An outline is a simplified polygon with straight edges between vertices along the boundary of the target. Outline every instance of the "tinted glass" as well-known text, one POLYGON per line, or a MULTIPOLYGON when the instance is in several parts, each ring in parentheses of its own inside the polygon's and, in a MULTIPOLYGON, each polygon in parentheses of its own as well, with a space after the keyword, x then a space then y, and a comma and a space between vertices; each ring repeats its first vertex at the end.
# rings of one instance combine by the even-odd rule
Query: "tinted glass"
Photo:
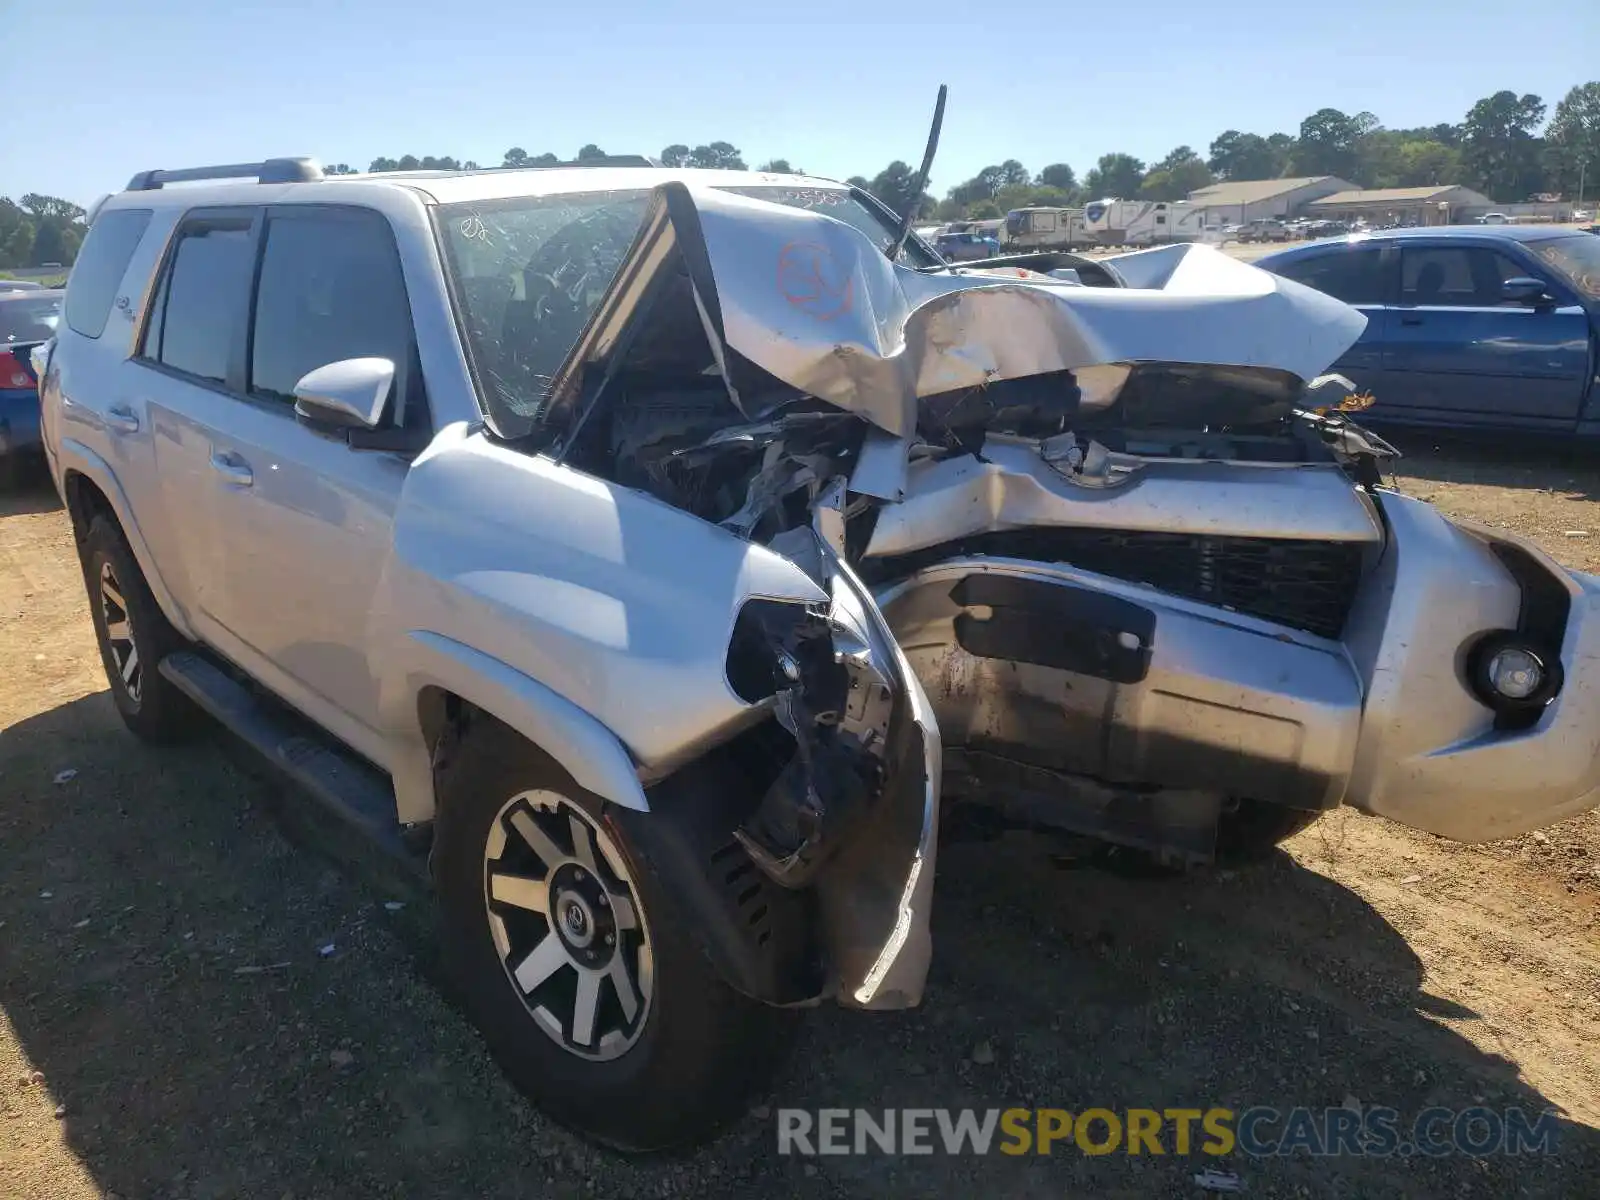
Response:
POLYGON ((253 392, 292 401, 295 384, 310 370, 341 360, 362 357, 385 357, 403 370, 409 358, 411 319, 394 240, 386 221, 377 214, 306 212, 269 220, 259 278, 252 339, 250 388, 253 392))
POLYGON ((0 344, 39 342, 54 336, 61 312, 62 302, 60 293, 21 293, 0 294, 0 344))
POLYGON ((248 293, 252 260, 252 238, 244 222, 190 225, 181 231, 158 302, 158 314, 146 336, 145 355, 171 367, 210 381, 225 382, 236 318, 248 293))
POLYGON ((1453 246, 1406 248, 1402 254, 1402 305, 1492 307, 1504 304, 1515 307, 1521 305, 1503 300, 1502 285, 1506 279, 1530 276, 1530 268, 1487 247, 1453 246))
POLYGON ((1316 289, 1350 304, 1376 304, 1384 301, 1384 278, 1381 248, 1365 248, 1353 250, 1340 250, 1325 254, 1298 259, 1274 268, 1277 274, 1316 289))
POLYGON ((129 210, 108 211, 99 215, 89 230, 70 275, 66 291, 65 314, 69 326, 76 332, 90 338, 98 338, 103 332, 119 286, 132 256, 151 218, 151 210, 129 210))

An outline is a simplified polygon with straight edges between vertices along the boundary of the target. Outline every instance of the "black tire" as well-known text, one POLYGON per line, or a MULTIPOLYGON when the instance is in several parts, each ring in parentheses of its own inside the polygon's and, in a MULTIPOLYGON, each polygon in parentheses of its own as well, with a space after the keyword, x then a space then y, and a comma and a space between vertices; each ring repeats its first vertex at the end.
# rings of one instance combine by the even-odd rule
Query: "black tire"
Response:
MULTIPOLYGON (((432 862, 442 927, 442 959, 460 1001, 509 1079, 551 1118, 608 1146, 632 1152, 663 1150, 704 1141, 747 1110, 751 1094, 766 1083, 789 1041, 795 1014, 756 1003, 734 991, 717 976, 675 909, 673 897, 649 867, 648 814, 625 814, 577 788, 566 774, 511 729, 480 716, 453 747, 440 771, 439 808, 432 862), (554 1035, 536 1020, 510 973, 520 951, 511 946, 503 960, 489 918, 490 831, 512 819, 507 804, 521 794, 543 790, 590 819, 624 860, 626 883, 619 887, 637 905, 653 959, 653 982, 631 1045, 607 1061, 582 1057, 555 1039, 573 1040, 576 1016, 554 1035)), ((555 921, 535 916, 548 930, 543 939, 557 938, 555 921)), ((542 986, 559 988, 563 966, 542 986)), ((558 907, 560 894, 544 900, 547 912, 558 907)), ((553 893, 556 870, 542 875, 553 893)))
POLYGON ((114 702, 126 726, 141 739, 156 743, 176 742, 195 732, 200 714, 194 703, 159 672, 159 663, 166 655, 187 646, 186 640, 170 625, 153 596, 123 533, 111 517, 101 514, 93 517, 81 553, 86 585, 97 640, 114 702), (125 619, 116 630, 108 622, 119 609, 125 619), (124 672, 130 645, 136 661, 132 670, 124 672), (125 630, 127 638, 112 636, 125 630))
POLYGON ((1296 809, 1279 804, 1246 798, 1240 798, 1235 809, 1223 813, 1218 824, 1216 850, 1216 858, 1219 863, 1245 863, 1263 860, 1269 856, 1281 842, 1307 828, 1322 815, 1321 811, 1296 809))

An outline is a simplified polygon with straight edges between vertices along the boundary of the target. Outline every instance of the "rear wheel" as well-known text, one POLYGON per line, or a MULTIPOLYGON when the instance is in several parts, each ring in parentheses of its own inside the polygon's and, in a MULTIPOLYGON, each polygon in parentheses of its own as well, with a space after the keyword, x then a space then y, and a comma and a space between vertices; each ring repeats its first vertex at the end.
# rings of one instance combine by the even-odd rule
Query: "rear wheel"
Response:
POLYGON ((444 931, 444 955, 463 1004, 511 1080, 553 1118, 601 1141, 626 1150, 655 1150, 703 1140, 744 1111, 749 1096, 768 1076, 792 1024, 791 1015, 753 1002, 722 983, 684 925, 638 840, 651 817, 623 823, 614 810, 579 789, 543 755, 506 727, 482 718, 463 736, 442 772, 434 870, 444 931))
POLYGON ((93 517, 81 554, 94 628, 114 703, 128 728, 142 739, 160 743, 179 740, 194 730, 199 712, 190 700, 159 672, 160 659, 187 644, 162 613, 120 528, 104 514, 93 517))

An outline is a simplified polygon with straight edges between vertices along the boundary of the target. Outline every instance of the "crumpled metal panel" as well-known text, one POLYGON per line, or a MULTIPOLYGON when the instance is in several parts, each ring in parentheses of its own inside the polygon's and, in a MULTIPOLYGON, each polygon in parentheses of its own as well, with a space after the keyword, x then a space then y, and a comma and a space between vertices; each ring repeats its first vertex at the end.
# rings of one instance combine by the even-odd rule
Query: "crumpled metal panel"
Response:
POLYGON ((1035 446, 997 436, 986 443, 982 457, 966 455, 914 464, 909 470, 904 501, 881 509, 864 556, 874 558, 902 555, 983 532, 1057 526, 1213 536, 1242 536, 1371 543, 1382 541, 1382 528, 1372 505, 1337 466, 1256 464, 1151 459, 1118 487, 1086 489, 1046 465, 1035 446))
POLYGON ((1102 364, 1150 362, 1228 365, 1277 369, 1307 380, 1322 372, 1359 337, 1367 318, 1338 300, 1230 258, 1207 245, 1179 245, 1118 256, 1116 268, 1133 286, 1122 290, 970 274, 925 273, 894 263, 860 230, 825 215, 707 189, 691 190, 715 283, 727 345, 778 379, 860 416, 893 435, 907 436, 915 429, 917 398, 1006 379, 1102 364))

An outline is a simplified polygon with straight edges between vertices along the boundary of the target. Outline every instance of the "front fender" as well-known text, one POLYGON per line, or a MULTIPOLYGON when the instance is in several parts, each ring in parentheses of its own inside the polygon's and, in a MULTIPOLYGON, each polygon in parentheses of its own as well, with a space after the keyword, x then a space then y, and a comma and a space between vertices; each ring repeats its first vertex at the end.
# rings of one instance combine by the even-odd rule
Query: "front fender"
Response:
POLYGON ((439 687, 468 701, 515 730, 557 762, 580 787, 612 803, 641 812, 650 808, 631 758, 619 740, 597 720, 543 684, 479 650, 438 633, 412 630, 385 654, 385 670, 380 682, 379 705, 393 744, 392 769, 399 819, 406 824, 432 819, 435 808, 432 761, 421 727, 417 699, 426 687, 439 687))

